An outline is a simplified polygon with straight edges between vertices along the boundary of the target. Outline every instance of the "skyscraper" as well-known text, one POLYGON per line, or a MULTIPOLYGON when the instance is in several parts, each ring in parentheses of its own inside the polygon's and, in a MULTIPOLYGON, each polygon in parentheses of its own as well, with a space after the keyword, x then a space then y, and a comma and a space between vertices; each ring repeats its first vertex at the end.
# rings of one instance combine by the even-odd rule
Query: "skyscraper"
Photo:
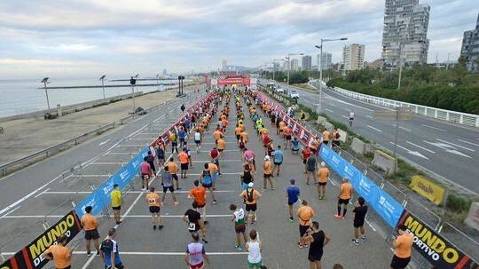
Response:
POLYGON ((429 45, 429 41, 427 38, 428 25, 429 21, 430 6, 425 4, 419 4, 419 0, 385 0, 385 6, 384 25, 382 45, 383 47, 382 56, 387 67, 397 67, 401 61, 406 64, 410 65, 416 63, 423 64, 427 63, 427 57, 429 45))
POLYGON ((362 69, 364 66, 365 52, 365 45, 357 44, 350 44, 352 45, 345 46, 343 50, 343 57, 344 69, 349 71, 351 70, 355 70, 362 69))
POLYGON ((479 58, 479 14, 478 16, 476 26, 474 30, 465 31, 464 34, 461 51, 461 56, 465 58, 467 69, 470 71, 475 72, 479 72, 479 62, 478 64, 479 58))
POLYGON ((332 63, 332 54, 327 52, 323 52, 322 59, 320 62, 320 54, 317 54, 317 65, 319 70, 319 66, 321 63, 322 69, 323 70, 327 70, 331 69, 332 63))
POLYGON ((297 59, 292 59, 290 60, 291 66, 291 70, 294 71, 298 71, 299 69, 299 60, 297 59))

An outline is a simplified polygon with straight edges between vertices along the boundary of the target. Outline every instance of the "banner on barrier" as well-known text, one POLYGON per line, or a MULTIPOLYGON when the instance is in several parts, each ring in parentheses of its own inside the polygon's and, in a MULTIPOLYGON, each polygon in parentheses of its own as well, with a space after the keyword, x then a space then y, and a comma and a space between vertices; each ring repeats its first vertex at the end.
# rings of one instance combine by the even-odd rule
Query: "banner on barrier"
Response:
POLYGON ((92 206, 92 214, 97 215, 101 213, 105 208, 109 206, 110 202, 110 194, 113 188, 113 184, 118 184, 120 189, 124 189, 137 174, 138 176, 139 167, 144 158, 147 154, 149 147, 144 147, 138 154, 125 165, 122 167, 113 175, 107 180, 97 187, 98 188, 76 205, 75 210, 77 214, 80 218, 85 214, 84 208, 87 206, 92 206))
POLYGON ((467 269, 472 268, 472 260, 459 249, 457 248, 437 233, 430 227, 406 210, 405 210, 400 220, 399 224, 405 225, 410 232, 414 235, 413 244, 414 248, 433 264, 435 268, 446 269, 467 269))
POLYGON ((21 269, 25 268, 34 269, 41 268, 49 262, 41 256, 56 240, 59 236, 64 235, 68 238, 68 242, 72 240, 81 230, 81 225, 78 217, 73 210, 53 225, 29 244, 1 265, 0 264, 0 269, 21 269))
POLYGON ((417 175, 412 177, 409 186, 414 191, 437 205, 441 204, 443 202, 445 194, 445 189, 439 185, 429 180, 422 176, 417 175))

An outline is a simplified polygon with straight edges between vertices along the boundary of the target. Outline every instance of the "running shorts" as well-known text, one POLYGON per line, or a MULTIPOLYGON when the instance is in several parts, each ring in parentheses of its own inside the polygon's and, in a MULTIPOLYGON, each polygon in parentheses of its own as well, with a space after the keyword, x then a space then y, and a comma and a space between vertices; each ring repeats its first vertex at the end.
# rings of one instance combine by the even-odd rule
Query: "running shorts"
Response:
POLYGON ((155 213, 159 213, 160 211, 160 207, 158 206, 151 206, 149 207, 150 213, 154 214, 155 213))
POLYGON ((167 191, 170 191, 172 194, 174 191, 174 187, 172 186, 166 186, 168 187, 163 186, 163 193, 167 193, 167 191))
POLYGON ((300 238, 301 237, 303 237, 306 233, 310 227, 309 225, 299 225, 300 238))
POLYGON ((351 199, 340 199, 342 198, 338 199, 338 204, 345 204, 345 205, 349 204, 349 200, 351 199))
POLYGON ((188 170, 189 164, 187 163, 181 163, 180 166, 181 170, 188 170))
POLYGON ((97 229, 93 229, 95 230, 91 230, 85 231, 85 236, 83 237, 87 240, 95 240, 100 238, 98 237, 100 237, 97 229))
POLYGON ((391 264, 390 263, 391 268, 396 269, 402 269, 406 268, 410 261, 411 257, 405 258, 400 258, 395 255, 394 255, 392 259, 391 264))
POLYGON ((235 227, 235 232, 238 233, 245 233, 246 229, 246 225, 244 224, 236 224, 235 227))
POLYGON ((121 206, 116 206, 118 207, 112 207, 113 210, 121 210, 121 206))
POLYGON ((257 204, 255 203, 253 204, 246 204, 245 209, 247 211, 251 211, 255 212, 257 209, 257 204))
POLYGON ((203 262, 200 263, 195 265, 190 265, 190 269, 202 269, 203 267, 203 262))

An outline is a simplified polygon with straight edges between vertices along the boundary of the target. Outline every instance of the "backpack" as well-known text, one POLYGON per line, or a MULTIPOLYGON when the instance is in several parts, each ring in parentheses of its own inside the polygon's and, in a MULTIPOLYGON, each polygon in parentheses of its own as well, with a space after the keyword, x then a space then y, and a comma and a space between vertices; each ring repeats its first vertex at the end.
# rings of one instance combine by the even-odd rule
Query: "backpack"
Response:
POLYGON ((202 183, 206 184, 207 185, 213 184, 212 183, 212 178, 210 172, 207 170, 203 170, 202 179, 202 183))
POLYGON ((100 248, 103 253, 109 253, 113 252, 113 241, 110 239, 104 239, 106 240, 102 241, 100 248))
POLYGON ((252 190, 248 192, 248 190, 246 193, 248 203, 249 202, 253 202, 254 200, 254 189, 250 189, 252 190))

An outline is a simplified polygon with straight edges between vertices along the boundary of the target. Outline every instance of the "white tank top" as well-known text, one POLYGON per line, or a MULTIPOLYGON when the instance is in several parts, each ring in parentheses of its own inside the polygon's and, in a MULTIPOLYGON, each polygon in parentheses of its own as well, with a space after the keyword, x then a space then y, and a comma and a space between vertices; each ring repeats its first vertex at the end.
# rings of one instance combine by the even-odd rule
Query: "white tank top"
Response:
POLYGON ((195 142, 196 141, 200 141, 201 139, 201 133, 197 132, 195 132, 194 137, 195 142))
POLYGON ((259 243, 258 241, 250 241, 246 244, 248 244, 248 261, 251 263, 257 263, 261 262, 262 259, 261 254, 259 243))

